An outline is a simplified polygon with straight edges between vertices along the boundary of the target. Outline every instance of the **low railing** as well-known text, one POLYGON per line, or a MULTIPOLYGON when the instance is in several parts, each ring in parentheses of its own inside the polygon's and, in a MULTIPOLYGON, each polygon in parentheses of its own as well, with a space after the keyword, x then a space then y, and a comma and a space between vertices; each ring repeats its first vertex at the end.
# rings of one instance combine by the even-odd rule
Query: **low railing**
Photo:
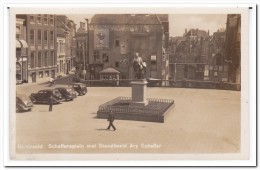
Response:
POLYGON ((120 113, 127 113, 136 114, 155 115, 162 115, 168 108, 174 104, 174 100, 170 99, 160 99, 152 98, 146 99, 150 102, 165 103, 165 105, 160 105, 160 107, 156 107, 153 105, 150 106, 150 108, 132 107, 119 106, 115 106, 113 105, 121 101, 129 101, 130 104, 131 98, 129 97, 119 97, 114 99, 99 106, 99 111, 105 112, 109 112, 110 110, 110 108, 113 112, 120 113))

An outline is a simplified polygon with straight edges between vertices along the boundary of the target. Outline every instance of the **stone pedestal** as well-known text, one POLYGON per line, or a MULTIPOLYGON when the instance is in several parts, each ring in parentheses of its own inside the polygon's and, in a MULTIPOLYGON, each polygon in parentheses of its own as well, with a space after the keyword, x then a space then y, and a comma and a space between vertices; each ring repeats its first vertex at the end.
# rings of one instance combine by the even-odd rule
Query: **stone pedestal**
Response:
POLYGON ((146 86, 148 82, 144 79, 143 80, 139 80, 131 82, 132 86, 132 101, 131 105, 135 106, 139 107, 138 106, 142 107, 147 105, 148 103, 148 102, 146 98, 146 86))

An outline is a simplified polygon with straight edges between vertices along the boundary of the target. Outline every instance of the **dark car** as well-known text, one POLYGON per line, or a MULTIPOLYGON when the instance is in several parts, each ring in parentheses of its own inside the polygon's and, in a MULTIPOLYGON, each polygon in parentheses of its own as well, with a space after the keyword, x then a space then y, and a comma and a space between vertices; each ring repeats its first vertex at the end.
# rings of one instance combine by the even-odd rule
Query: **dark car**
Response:
POLYGON ((61 102, 65 100, 62 97, 61 93, 56 89, 44 89, 46 90, 41 90, 37 93, 32 93, 30 97, 34 103, 39 103, 48 104, 50 100, 51 95, 53 98, 53 103, 56 104, 60 103, 61 102))
POLYGON ((33 105, 33 103, 29 97, 23 94, 17 94, 16 97, 16 112, 28 111, 32 109, 33 105))
POLYGON ((79 95, 85 95, 87 92, 87 88, 85 84, 81 83, 73 83, 72 86, 73 89, 78 92, 79 95))
POLYGON ((65 99, 67 101, 71 101, 75 98, 77 97, 76 91, 72 88, 56 87, 58 88, 54 88, 56 89, 60 92, 64 100, 65 99))

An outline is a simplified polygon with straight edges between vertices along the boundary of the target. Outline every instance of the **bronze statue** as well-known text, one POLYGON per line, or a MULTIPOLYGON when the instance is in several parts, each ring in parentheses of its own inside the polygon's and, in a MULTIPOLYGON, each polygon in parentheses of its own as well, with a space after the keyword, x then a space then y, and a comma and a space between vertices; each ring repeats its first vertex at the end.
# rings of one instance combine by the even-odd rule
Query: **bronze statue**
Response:
POLYGON ((145 77, 145 75, 146 63, 142 61, 142 59, 137 52, 134 57, 133 64, 134 73, 135 79, 144 79, 145 77))

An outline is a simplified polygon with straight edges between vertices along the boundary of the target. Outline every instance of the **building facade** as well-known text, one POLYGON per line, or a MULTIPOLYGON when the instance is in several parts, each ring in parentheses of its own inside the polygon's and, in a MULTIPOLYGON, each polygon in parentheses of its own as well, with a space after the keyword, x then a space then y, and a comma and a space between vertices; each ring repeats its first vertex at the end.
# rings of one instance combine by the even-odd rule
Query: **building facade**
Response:
POLYGON ((228 81, 231 83, 241 84, 241 15, 239 14, 228 14, 227 18, 226 31, 226 55, 225 62, 228 63, 229 67, 229 70, 228 81))
POLYGON ((26 28, 26 39, 28 43, 28 82, 36 82, 43 79, 49 79, 49 77, 56 77, 57 70, 56 47, 56 35, 55 31, 56 23, 56 15, 40 14, 35 14, 33 15, 17 15, 17 19, 18 18, 24 19, 24 25, 26 28))
POLYGON ((213 33, 213 35, 210 40, 209 46, 208 57, 207 65, 205 67, 205 75, 204 80, 207 80, 217 82, 227 82, 228 80, 228 74, 229 66, 225 61, 226 38, 226 31, 223 29, 219 29, 218 31, 213 33))
MULTIPOLYGON (((82 78, 84 78, 83 70, 86 70, 88 65, 88 33, 86 27, 86 23, 82 22, 80 22, 80 25, 76 33, 76 57, 74 63, 75 61, 76 71, 77 75, 78 75, 82 78)), ((86 77, 90 78, 89 71, 88 74, 86 77)))
POLYGON ((25 27, 24 22, 25 20, 20 18, 16 18, 16 83, 18 84, 26 82, 28 82, 28 53, 27 48, 28 50, 28 45, 26 39, 26 25, 25 27))
POLYGON ((208 53, 208 48, 210 36, 208 31, 201 30, 197 29, 190 29, 188 32, 186 28, 184 35, 181 37, 172 37, 170 43, 170 70, 170 74, 171 80, 177 81, 186 80, 204 80, 204 70, 206 63, 207 65, 208 53))
POLYGON ((92 17, 89 27, 89 53, 90 79, 100 79, 99 74, 103 69, 112 68, 120 72, 120 79, 134 79, 134 75, 132 65, 133 58, 135 53, 139 53, 139 55, 147 65, 146 72, 146 78, 164 79, 168 79, 168 59, 167 48, 169 37, 169 26, 168 15, 159 15, 151 14, 153 15, 143 14, 111 14, 107 15, 99 14, 92 17))
POLYGON ((74 61, 76 56, 76 37, 75 39, 76 31, 76 24, 66 16, 64 15, 57 15, 56 18, 56 26, 57 46, 57 58, 58 74, 60 75, 69 74, 69 73, 74 65, 74 61))

